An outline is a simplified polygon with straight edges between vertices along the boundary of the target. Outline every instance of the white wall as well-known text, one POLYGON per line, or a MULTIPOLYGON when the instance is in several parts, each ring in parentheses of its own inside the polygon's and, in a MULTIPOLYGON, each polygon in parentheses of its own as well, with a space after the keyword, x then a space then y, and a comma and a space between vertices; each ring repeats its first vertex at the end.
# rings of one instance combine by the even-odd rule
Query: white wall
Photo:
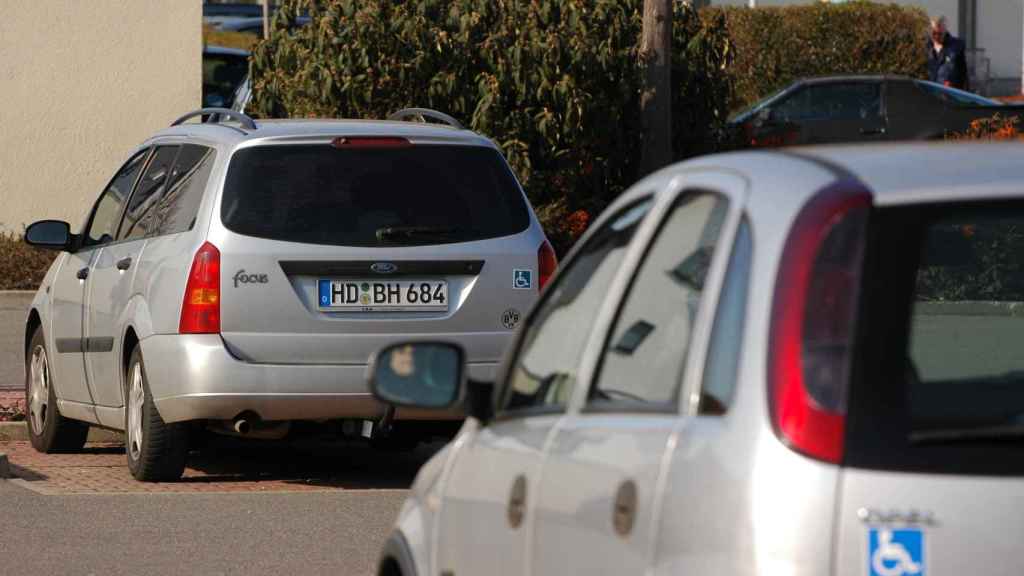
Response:
POLYGON ((23 225, 44 217, 66 219, 76 228, 103 187, 127 156, 131 148, 184 112, 199 107, 201 96, 201 2, 197 0, 27 0, 3 2, 0 35, 0 228, 19 231, 23 225))

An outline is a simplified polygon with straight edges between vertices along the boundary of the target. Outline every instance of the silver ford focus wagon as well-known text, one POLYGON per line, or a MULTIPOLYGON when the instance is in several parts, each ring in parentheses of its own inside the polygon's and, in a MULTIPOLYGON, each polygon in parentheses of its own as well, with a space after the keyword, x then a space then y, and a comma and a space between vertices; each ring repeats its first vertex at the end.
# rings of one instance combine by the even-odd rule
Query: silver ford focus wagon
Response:
POLYGON ((188 114, 138 147, 105 187, 77 235, 63 221, 37 221, 25 231, 29 244, 62 250, 38 290, 25 326, 26 385, 32 443, 41 452, 81 448, 89 424, 125 431, 130 470, 140 481, 176 478, 182 473, 193 423, 229 434, 279 438, 295 420, 339 420, 343 430, 411 445, 438 415, 384 407, 370 396, 364 378, 368 356, 397 337, 439 336, 462 343, 474 375, 490 379, 517 323, 557 266, 554 254, 518 182, 495 144, 443 114, 425 109, 402 110, 386 121, 255 121, 241 113, 210 108, 188 114), (212 114, 229 122, 185 123, 188 119, 212 114), (438 120, 445 124, 405 121, 412 118, 438 120))

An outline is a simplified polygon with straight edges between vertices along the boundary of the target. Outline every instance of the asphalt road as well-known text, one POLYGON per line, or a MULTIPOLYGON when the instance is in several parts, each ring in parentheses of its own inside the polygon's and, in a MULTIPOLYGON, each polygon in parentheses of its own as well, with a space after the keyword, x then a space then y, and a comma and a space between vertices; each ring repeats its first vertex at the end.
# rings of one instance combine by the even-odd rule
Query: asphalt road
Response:
POLYGON ((257 575, 262 574, 372 574, 379 550, 403 500, 404 490, 359 490, 311 493, 237 494, 182 494, 59 496, 43 496, 0 479, 0 573, 39 574, 257 575))
MULTIPOLYGON (((0 480, 0 574, 145 574, 150 575, 373 574, 382 547, 419 466, 443 446, 443 441, 420 446, 416 451, 395 453, 373 450, 360 442, 303 440, 267 444, 215 438, 212 444, 190 459, 191 466, 202 468, 208 476, 166 488, 180 491, 168 493, 42 494, 24 480, 0 480), (198 493, 189 491, 196 483, 209 481, 227 491, 234 481, 248 478, 276 484, 274 492, 198 493), (301 485, 293 490, 286 485, 294 481, 301 485)), ((14 459, 12 463, 18 470, 27 463, 14 459)), ((44 475, 53 470, 39 469, 44 475)))
POLYGON ((24 322, 32 297, 32 293, 10 292, 0 292, 0 389, 11 388, 23 388, 24 384, 22 349, 24 345, 24 322))

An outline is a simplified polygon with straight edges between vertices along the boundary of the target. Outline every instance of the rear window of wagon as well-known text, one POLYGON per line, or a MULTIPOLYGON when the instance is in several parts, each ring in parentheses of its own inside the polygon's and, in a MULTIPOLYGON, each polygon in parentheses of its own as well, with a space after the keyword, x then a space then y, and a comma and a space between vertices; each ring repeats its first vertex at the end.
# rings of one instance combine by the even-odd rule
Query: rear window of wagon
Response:
POLYGON ((227 228, 240 234, 283 241, 343 246, 377 246, 463 242, 506 236, 525 231, 530 222, 526 201, 512 173, 498 151, 487 147, 430 145, 392 147, 340 148, 324 144, 263 146, 242 149, 234 154, 226 178, 220 217, 227 228))

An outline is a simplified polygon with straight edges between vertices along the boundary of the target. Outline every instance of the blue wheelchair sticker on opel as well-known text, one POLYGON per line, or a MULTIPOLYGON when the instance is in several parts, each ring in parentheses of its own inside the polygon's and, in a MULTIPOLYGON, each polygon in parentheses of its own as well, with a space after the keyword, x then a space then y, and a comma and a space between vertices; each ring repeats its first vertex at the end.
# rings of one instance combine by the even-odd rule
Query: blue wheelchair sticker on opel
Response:
POLYGON ((924 532, 918 528, 907 528, 893 529, 877 527, 868 529, 868 576, 924 576, 926 572, 924 553, 924 532))
POLYGON ((532 289, 532 270, 526 269, 514 269, 513 280, 513 289, 532 289))

